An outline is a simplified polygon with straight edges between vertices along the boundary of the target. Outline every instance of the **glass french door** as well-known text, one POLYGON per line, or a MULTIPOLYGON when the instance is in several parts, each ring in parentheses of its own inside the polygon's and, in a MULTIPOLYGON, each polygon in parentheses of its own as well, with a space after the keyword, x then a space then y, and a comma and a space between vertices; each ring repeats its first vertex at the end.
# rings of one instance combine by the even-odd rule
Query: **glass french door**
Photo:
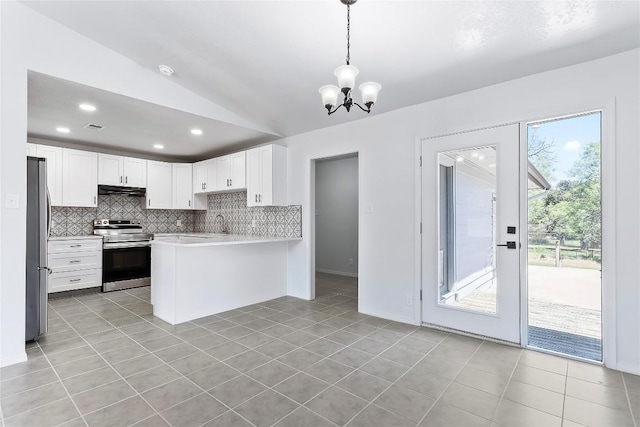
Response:
POLYGON ((519 213, 520 195, 519 125, 516 124, 422 140, 422 289, 423 293, 422 318, 424 323, 445 327, 520 344, 520 246, 519 213))

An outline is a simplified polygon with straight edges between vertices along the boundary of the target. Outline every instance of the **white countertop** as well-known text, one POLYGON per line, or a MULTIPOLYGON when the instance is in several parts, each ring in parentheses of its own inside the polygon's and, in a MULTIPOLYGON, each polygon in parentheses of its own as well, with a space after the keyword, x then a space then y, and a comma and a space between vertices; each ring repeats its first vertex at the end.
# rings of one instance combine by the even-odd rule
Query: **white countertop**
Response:
POLYGON ((185 233, 171 234, 159 233, 154 235, 154 239, 151 245, 161 245, 184 246, 192 247, 224 245, 240 244, 259 243, 281 242, 302 240, 302 238, 293 238, 266 236, 227 234, 201 233, 185 233))
POLYGON ((102 240, 102 236, 94 235, 82 235, 78 236, 52 236, 47 239, 50 241, 71 240, 81 240, 98 239, 102 240))

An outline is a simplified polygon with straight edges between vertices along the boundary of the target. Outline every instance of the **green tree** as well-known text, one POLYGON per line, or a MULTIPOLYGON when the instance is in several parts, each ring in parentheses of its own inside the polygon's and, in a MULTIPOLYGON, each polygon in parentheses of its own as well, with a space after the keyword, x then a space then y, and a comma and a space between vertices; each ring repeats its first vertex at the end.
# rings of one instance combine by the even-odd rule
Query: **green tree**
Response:
POLYGON ((551 236, 562 241, 566 239, 579 240, 582 249, 588 249, 601 242, 600 165, 600 142, 591 142, 585 147, 580 157, 574 164, 569 173, 571 179, 559 181, 544 197, 530 202, 529 217, 531 229, 542 235, 551 236))

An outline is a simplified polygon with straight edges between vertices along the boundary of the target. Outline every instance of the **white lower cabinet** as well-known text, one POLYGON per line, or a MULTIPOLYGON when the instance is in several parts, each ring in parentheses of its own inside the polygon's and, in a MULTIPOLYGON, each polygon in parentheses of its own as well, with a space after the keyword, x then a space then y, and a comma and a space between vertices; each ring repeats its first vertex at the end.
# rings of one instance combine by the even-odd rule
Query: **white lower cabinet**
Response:
POLYGON ((102 239, 78 239, 70 238, 50 240, 48 244, 48 265, 52 272, 49 277, 48 293, 67 291, 102 286, 102 239))

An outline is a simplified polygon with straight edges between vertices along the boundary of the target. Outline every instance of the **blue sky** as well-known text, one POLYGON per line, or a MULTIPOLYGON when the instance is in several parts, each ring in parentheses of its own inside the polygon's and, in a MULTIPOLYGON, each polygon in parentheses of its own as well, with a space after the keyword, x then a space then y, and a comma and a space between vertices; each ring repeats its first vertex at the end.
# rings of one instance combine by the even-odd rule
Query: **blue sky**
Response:
POLYGON ((530 124, 527 131, 530 139, 532 132, 536 132, 540 138, 545 139, 549 142, 553 141, 552 150, 556 156, 556 162, 552 177, 546 177, 552 185, 561 180, 568 178, 568 174, 575 161, 579 159, 585 146, 591 142, 600 141, 601 135, 601 115, 598 111, 598 113, 558 120, 540 124, 535 130, 530 124))

